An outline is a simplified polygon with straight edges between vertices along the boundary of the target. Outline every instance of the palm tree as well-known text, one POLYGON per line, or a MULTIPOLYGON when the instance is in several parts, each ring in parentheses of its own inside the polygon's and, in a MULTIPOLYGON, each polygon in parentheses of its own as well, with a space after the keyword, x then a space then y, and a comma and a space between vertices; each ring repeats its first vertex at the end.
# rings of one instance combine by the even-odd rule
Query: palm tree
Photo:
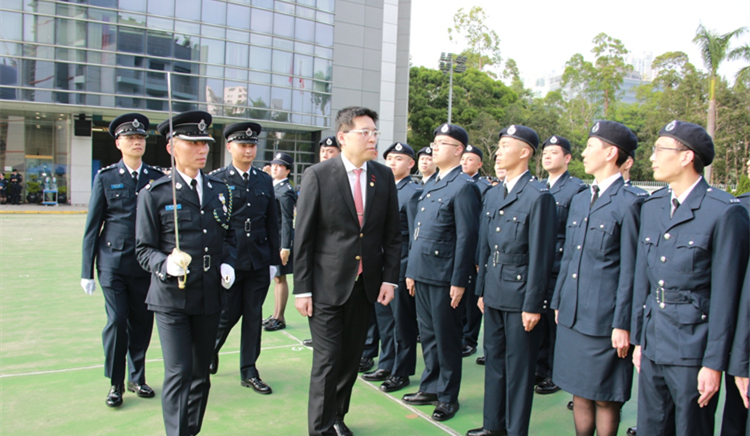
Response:
MULTIPOLYGON (((715 133, 716 117, 716 110, 715 89, 718 71, 722 62, 726 60, 729 52, 729 41, 736 36, 742 35, 748 28, 742 27, 728 33, 721 35, 712 30, 706 29, 701 23, 697 30, 693 42, 699 45, 702 59, 709 72, 710 87, 709 88, 709 103, 707 121, 707 131, 713 138, 715 133)), ((707 181, 711 182, 711 167, 707 166, 705 170, 705 176, 707 181)))
MULTIPOLYGON (((729 53, 728 58, 730 60, 742 60, 746 61, 750 63, 750 44, 745 44, 743 47, 736 48, 729 53)), ((750 65, 747 65, 739 70, 736 75, 735 80, 735 84, 742 83, 750 83, 750 65)))

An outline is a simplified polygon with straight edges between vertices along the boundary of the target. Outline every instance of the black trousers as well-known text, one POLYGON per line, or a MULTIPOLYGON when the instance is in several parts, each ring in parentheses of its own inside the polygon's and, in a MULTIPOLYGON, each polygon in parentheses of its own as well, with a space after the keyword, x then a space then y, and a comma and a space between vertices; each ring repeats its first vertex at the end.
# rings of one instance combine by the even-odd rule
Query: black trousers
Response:
POLYGON ((336 435, 333 425, 336 420, 343 420, 349 409, 352 389, 357 377, 359 363, 365 340, 368 318, 372 305, 367 299, 362 281, 358 280, 354 285, 350 297, 343 305, 333 306, 315 302, 313 296, 313 316, 308 318, 312 338, 314 343, 308 406, 308 427, 310 436, 336 435))
POLYGON ((745 408, 735 382, 735 378, 729 374, 725 374, 725 383, 726 395, 723 413, 722 424, 720 436, 750 436, 747 430, 748 413, 748 409, 745 408))
POLYGON ((469 286, 467 286, 463 297, 466 301, 466 306, 465 317, 463 323, 463 345, 467 345, 473 347, 477 347, 482 321, 482 313, 477 304, 479 297, 475 294, 476 276, 473 276, 469 286))
POLYGON ((208 315, 189 315, 178 312, 157 312, 155 313, 164 359, 165 375, 162 391, 162 405, 166 434, 170 436, 184 436, 195 435, 200 432, 208 398, 210 386, 209 367, 213 354, 213 349, 220 316, 219 312, 208 315))
POLYGON ((535 368, 541 336, 541 331, 538 325, 529 333, 524 330, 521 312, 511 312, 485 307, 485 326, 484 347, 486 360, 485 371, 485 382, 483 427, 490 430, 506 430, 509 436, 528 436, 533 396, 533 387, 535 368))
POLYGON ((554 361, 554 354, 557 329, 557 325, 555 321, 555 310, 547 308, 542 310, 540 323, 535 327, 541 331, 540 347, 536 364, 536 375, 543 377, 552 377, 554 361))
POLYGON ((267 296, 270 283, 270 274, 268 268, 251 271, 237 271, 235 283, 227 292, 226 304, 221 314, 215 345, 214 353, 218 354, 226 340, 231 330, 242 317, 241 332, 240 361, 240 374, 242 379, 260 377, 255 365, 261 352, 262 314, 262 307, 267 296))
POLYGON ((370 310, 367 316, 368 320, 366 337, 362 355, 362 359, 374 359, 378 356, 379 352, 380 335, 374 305, 370 310))
MULTIPOLYGON (((376 323, 380 340, 380 352, 378 362, 378 369, 393 371, 396 359, 395 324, 391 302, 387 307, 380 304, 375 304, 374 308, 376 319, 376 323)), ((398 288, 394 291, 398 292, 398 288)))
POLYGON ((462 317, 465 310, 463 297, 460 303, 455 309, 451 307, 450 286, 438 286, 415 281, 416 305, 425 367, 421 380, 420 391, 438 395, 438 401, 457 403, 460 389, 462 369, 462 317))
POLYGON ((639 434, 654 436, 662 436, 672 434, 676 431, 677 436, 699 436, 712 435, 714 431, 715 413, 719 398, 718 391, 704 408, 700 408, 697 402, 700 395, 697 388, 697 377, 701 367, 668 365, 657 364, 643 355, 641 361, 641 368, 638 379, 639 383, 637 425, 639 434))
POLYGON ((98 271, 99 282, 104 296, 107 321, 102 333, 102 337, 105 357, 105 376, 110 379, 112 385, 123 384, 125 379, 126 359, 129 370, 129 381, 139 384, 145 384, 145 357, 151 338, 153 326, 153 312, 149 311, 145 300, 150 282, 150 276, 136 277, 105 271, 98 271))
POLYGON ((414 375, 416 367, 416 362, 418 327, 416 312, 416 300, 408 292, 405 281, 401 281, 395 292, 394 298, 389 305, 391 307, 394 323, 395 355, 395 360, 392 371, 392 375, 397 376, 409 376, 414 375))

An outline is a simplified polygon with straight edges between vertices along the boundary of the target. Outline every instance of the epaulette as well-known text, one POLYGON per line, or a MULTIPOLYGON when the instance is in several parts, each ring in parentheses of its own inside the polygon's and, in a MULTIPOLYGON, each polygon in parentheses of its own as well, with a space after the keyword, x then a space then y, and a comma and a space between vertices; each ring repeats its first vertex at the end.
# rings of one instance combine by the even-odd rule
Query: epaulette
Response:
POLYGON ((627 192, 629 192, 637 196, 638 197, 647 197, 649 196, 648 192, 640 188, 629 185, 623 185, 623 190, 627 192))
POLYGON ((535 179, 533 175, 532 177, 527 185, 535 188, 540 192, 548 192, 549 190, 544 183, 536 179, 535 179))
POLYGON ((707 196, 727 204, 733 204, 740 203, 740 200, 736 198, 732 195, 723 190, 717 188, 709 187, 706 191, 707 196))
POLYGON ((469 182, 474 183, 476 182, 473 177, 472 177, 465 173, 461 172, 459 173, 459 177, 462 177, 465 181, 469 182))
POLYGON ((208 173, 208 175, 213 175, 223 170, 225 170, 225 167, 220 167, 222 168, 218 168, 208 173))
POLYGON ((156 187, 162 185, 166 183, 171 183, 171 177, 167 176, 164 176, 150 183, 144 187, 144 189, 151 190, 156 187))
POLYGON ((100 168, 98 172, 103 172, 108 170, 113 169, 117 167, 117 162, 106 167, 100 168))
POLYGON ((491 186, 491 182, 485 178, 481 177, 477 180, 477 183, 481 183, 480 182, 486 185, 491 186))
POLYGON ((220 171, 218 170, 214 170, 214 171, 206 175, 206 178, 213 181, 221 184, 225 184, 225 181, 222 179, 218 177, 213 175, 216 171, 220 171))

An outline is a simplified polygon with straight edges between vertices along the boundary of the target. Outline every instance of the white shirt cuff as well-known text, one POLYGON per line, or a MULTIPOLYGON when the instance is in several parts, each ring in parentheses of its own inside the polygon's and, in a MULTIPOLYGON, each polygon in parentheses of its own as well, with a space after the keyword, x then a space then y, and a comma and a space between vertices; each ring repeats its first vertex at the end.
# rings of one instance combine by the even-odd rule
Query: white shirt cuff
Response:
POLYGON ((305 293, 301 294, 295 294, 295 298, 303 298, 312 297, 312 293, 305 293))

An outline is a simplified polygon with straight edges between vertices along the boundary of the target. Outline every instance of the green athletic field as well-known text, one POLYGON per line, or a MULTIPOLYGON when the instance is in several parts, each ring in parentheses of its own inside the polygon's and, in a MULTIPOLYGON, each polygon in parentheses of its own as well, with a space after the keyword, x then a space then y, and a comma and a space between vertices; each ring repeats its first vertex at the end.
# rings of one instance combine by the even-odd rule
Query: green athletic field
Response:
MULTIPOLYGON (((103 375, 102 329, 105 323, 104 301, 99 286, 93 296, 85 295, 80 287, 81 243, 86 215, 0 215, 0 434, 5 436, 58 435, 164 435, 160 401, 163 367, 156 325, 148 353, 147 381, 158 395, 152 399, 142 399, 127 391, 123 406, 112 410, 103 403, 110 385, 103 375)), ((305 435, 307 428, 307 394, 312 353, 300 341, 310 336, 307 323, 295 310, 292 303, 287 309, 287 330, 263 334, 263 351, 258 362, 261 377, 275 390, 271 396, 263 396, 239 385, 239 328, 233 331, 221 353, 219 373, 214 376, 202 433, 206 435, 305 435)), ((378 391, 379 383, 357 382, 346 423, 357 436, 462 434, 482 424, 484 369, 475 364, 476 355, 465 359, 459 413, 446 423, 437 423, 429 419, 433 406, 409 407, 400 402, 401 395, 417 390, 421 366, 407 389, 390 395, 378 391)), ((531 435, 574 435, 572 414, 566 407, 571 395, 559 392, 548 396, 535 395, 531 429, 531 435)), ((635 422, 636 404, 632 400, 624 407, 620 435, 635 422)), ((265 304, 264 315, 272 313, 274 303, 272 287, 265 304)))

